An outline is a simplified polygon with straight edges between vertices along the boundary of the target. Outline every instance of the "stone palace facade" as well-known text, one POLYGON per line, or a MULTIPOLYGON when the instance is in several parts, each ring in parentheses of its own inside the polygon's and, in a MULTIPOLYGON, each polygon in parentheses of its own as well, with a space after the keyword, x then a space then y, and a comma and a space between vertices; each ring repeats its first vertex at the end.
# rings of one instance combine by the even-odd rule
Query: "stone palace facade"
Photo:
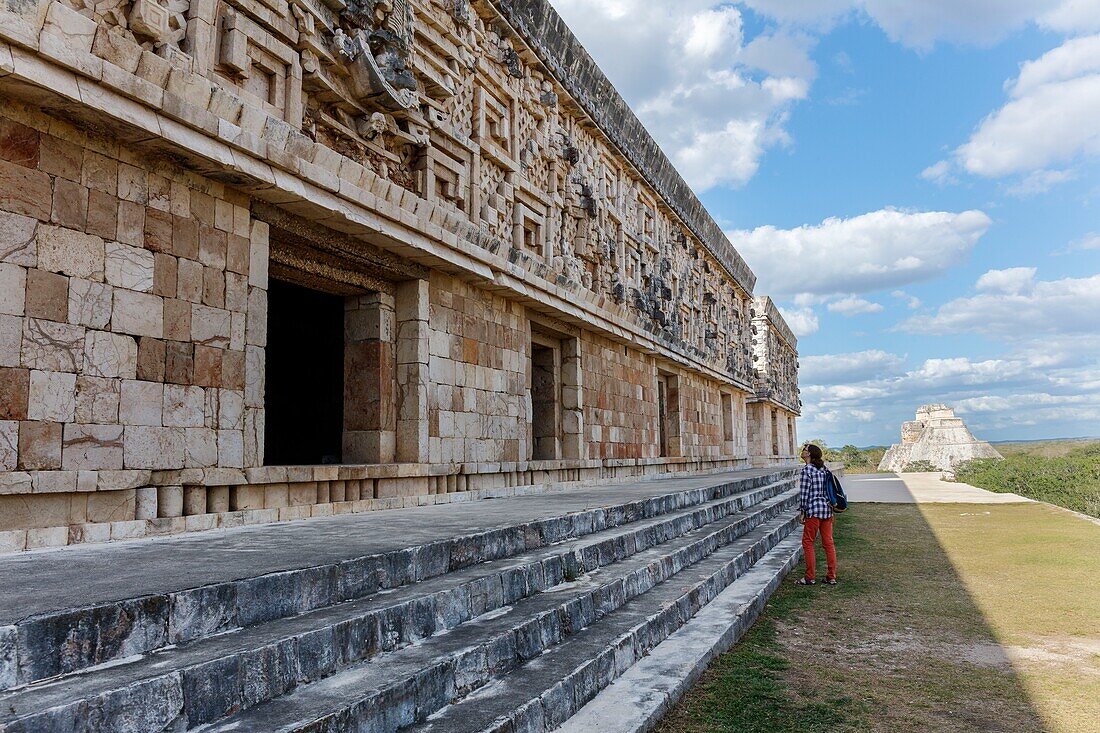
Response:
POLYGON ((795 458, 798 400, 796 340, 769 299, 753 297, 754 275, 624 102, 546 0, 0 0, 0 552, 467 499, 555 485, 731 469, 795 458))

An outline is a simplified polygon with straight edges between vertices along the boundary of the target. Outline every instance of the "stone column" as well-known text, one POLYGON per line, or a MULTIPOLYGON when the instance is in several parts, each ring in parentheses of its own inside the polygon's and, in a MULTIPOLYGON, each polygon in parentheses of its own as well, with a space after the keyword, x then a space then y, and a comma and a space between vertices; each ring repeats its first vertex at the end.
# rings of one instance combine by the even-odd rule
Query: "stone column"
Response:
POLYGON ((345 301, 344 409, 343 459, 344 463, 392 463, 395 456, 395 387, 394 374, 395 312, 394 297, 385 293, 372 293, 364 296, 350 296, 345 301))
POLYGON ((584 435, 583 386, 583 371, 581 365, 581 347, 579 338, 563 338, 561 349, 562 411, 563 458, 582 460, 587 459, 587 442, 584 435))
POLYGON ((397 329, 396 364, 397 411, 396 432, 396 460, 400 462, 427 463, 429 459, 428 400, 429 378, 428 370, 429 352, 429 286, 427 280, 408 280, 397 285, 395 302, 397 329))

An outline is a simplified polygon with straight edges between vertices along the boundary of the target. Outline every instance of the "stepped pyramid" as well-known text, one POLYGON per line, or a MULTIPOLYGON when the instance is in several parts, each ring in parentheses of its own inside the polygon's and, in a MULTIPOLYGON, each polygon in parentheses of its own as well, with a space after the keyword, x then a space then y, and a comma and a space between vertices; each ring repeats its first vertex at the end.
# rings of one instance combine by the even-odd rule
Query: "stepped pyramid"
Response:
POLYGON ((984 458, 1004 458, 989 444, 974 437, 961 418, 955 416, 953 409, 943 404, 921 406, 917 411, 915 420, 904 422, 902 426, 902 443, 894 445, 886 452, 879 466, 880 471, 904 472, 910 464, 926 460, 940 470, 952 470, 954 466, 969 460, 984 458))

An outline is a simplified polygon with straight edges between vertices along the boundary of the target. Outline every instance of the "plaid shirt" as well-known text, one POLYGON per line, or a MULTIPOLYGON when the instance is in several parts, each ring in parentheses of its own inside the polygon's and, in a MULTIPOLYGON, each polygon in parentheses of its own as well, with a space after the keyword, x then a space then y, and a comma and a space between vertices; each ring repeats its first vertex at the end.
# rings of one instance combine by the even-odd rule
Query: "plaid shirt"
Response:
POLYGON ((807 465, 802 468, 800 480, 800 509, 804 516, 828 519, 834 515, 828 502, 825 486, 828 475, 827 470, 807 465))

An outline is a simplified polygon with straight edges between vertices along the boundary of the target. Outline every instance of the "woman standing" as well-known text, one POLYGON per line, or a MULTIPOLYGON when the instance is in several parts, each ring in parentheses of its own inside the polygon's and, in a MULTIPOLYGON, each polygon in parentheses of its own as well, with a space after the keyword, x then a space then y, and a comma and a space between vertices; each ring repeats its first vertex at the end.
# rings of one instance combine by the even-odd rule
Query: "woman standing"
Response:
POLYGON ((827 575, 824 583, 831 585, 836 584, 836 572, 837 562, 833 538, 834 515, 827 498, 825 485, 828 478, 828 472, 825 466, 821 447, 810 443, 802 449, 801 458, 806 465, 801 469, 800 486, 800 521, 804 526, 802 543, 805 555, 806 569, 804 577, 796 582, 801 585, 815 585, 815 541, 820 529, 821 537, 827 560, 827 575))

